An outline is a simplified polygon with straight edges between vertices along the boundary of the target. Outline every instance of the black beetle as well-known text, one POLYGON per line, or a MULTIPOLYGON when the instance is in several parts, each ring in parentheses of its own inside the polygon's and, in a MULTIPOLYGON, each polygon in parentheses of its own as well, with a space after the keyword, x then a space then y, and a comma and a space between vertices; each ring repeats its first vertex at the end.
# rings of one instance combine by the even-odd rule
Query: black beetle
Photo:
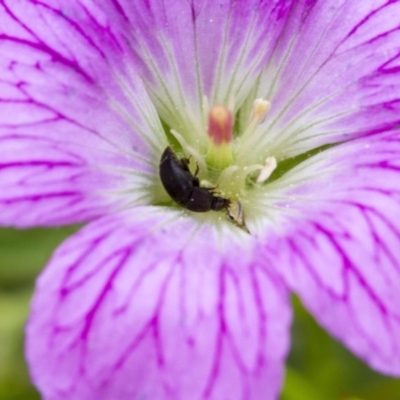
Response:
POLYGON ((200 187, 200 183, 197 177, 198 166, 194 175, 189 171, 189 159, 185 158, 179 159, 170 147, 167 147, 161 156, 160 165, 160 175, 161 181, 166 191, 174 201, 186 209, 196 212, 206 212, 212 210, 219 211, 225 208, 228 209, 231 202, 227 199, 221 197, 215 196, 210 189, 200 187))

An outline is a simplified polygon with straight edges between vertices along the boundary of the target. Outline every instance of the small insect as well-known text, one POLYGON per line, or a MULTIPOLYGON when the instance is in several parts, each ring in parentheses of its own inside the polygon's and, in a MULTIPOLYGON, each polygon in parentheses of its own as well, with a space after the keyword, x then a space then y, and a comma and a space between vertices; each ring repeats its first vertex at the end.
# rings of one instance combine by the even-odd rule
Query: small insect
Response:
POLYGON ((178 158, 171 148, 167 147, 161 156, 160 165, 160 179, 166 191, 175 202, 187 209, 196 212, 206 212, 211 210, 218 211, 226 209, 230 218, 241 228, 248 231, 244 222, 241 204, 237 201, 233 201, 214 195, 213 189, 200 187, 200 182, 197 176, 200 168, 197 166, 194 176, 189 170, 189 158, 178 158))
POLYGON ((227 199, 216 196, 212 193, 212 189, 200 187, 200 183, 197 176, 198 172, 198 166, 193 176, 189 169, 189 160, 186 158, 179 159, 169 146, 167 147, 162 155, 160 163, 160 175, 161 181, 166 191, 174 201, 186 209, 197 212, 206 212, 211 210, 218 211, 228 207, 231 202, 227 199))

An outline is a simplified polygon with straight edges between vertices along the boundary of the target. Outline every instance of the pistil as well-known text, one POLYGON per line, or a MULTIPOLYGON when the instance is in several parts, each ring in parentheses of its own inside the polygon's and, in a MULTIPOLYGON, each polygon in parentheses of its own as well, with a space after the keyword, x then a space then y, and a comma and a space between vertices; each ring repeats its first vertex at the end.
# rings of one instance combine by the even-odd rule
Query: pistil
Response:
POLYGON ((232 164, 233 158, 232 139, 233 141, 233 116, 231 111, 223 106, 217 105, 210 110, 208 120, 208 129, 209 145, 208 152, 206 156, 207 164, 213 169, 219 172, 232 164))

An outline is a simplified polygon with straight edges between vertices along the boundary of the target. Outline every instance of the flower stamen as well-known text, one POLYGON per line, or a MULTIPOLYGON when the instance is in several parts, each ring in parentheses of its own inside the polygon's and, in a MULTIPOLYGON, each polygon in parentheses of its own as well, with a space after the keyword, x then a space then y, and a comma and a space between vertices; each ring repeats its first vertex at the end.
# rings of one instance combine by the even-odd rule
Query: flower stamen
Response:
POLYGON ((261 170, 257 178, 257 183, 262 183, 266 181, 271 175, 274 170, 275 170, 277 166, 277 162, 275 157, 268 157, 266 160, 265 164, 261 170))
POLYGON ((262 125, 265 121, 266 117, 268 113, 271 108, 271 104, 268 100, 260 99, 260 98, 254 100, 252 109, 249 116, 249 123, 247 127, 243 133, 240 137, 240 146, 238 146, 237 160, 241 163, 247 158, 252 148, 253 150, 251 153, 254 153, 254 146, 256 146, 257 142, 261 136, 264 132, 262 125))
POLYGON ((242 139, 245 140, 252 136, 257 129, 257 127, 265 121, 267 114, 271 107, 271 103, 269 101, 262 99, 256 99, 253 103, 253 107, 249 117, 249 124, 247 128, 242 135, 242 139))
POLYGON ((267 100, 265 100, 260 98, 255 100, 254 100, 252 109, 249 120, 251 121, 256 120, 257 124, 261 124, 265 121, 267 114, 271 108, 271 103, 267 100))
POLYGON ((241 203, 237 201, 231 201, 231 202, 228 207, 228 215, 231 220, 239 227, 249 233, 250 233, 245 223, 243 209, 241 203))

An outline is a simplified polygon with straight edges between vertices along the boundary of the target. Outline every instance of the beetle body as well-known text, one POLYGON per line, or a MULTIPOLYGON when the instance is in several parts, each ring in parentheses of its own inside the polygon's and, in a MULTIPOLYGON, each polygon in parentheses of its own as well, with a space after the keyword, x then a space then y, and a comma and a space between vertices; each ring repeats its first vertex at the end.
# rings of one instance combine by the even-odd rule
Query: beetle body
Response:
POLYGON ((162 155, 160 163, 160 179, 166 191, 174 201, 186 209, 196 212, 206 212, 212 210, 219 211, 229 206, 230 201, 221 197, 215 196, 209 189, 201 187, 197 176, 192 174, 189 169, 189 160, 185 158, 179 159, 169 146, 167 147, 162 155))

